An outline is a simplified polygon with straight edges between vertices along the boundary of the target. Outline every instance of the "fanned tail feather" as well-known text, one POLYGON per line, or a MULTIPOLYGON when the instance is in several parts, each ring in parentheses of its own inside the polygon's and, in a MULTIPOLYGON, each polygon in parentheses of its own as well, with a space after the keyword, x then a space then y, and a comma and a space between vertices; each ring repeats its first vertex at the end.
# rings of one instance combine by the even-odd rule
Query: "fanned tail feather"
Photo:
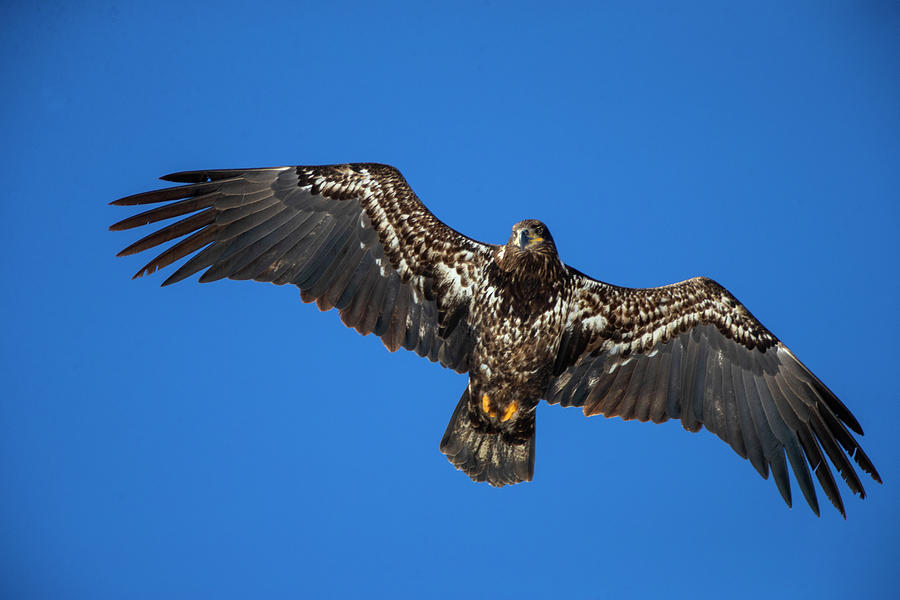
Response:
POLYGON ((531 433, 525 438, 499 430, 491 430, 480 423, 471 413, 468 387, 457 405, 441 441, 440 448, 451 463, 475 481, 485 481, 496 487, 527 481, 533 479, 535 445, 534 420, 533 411, 525 417, 531 421, 523 428, 531 433))

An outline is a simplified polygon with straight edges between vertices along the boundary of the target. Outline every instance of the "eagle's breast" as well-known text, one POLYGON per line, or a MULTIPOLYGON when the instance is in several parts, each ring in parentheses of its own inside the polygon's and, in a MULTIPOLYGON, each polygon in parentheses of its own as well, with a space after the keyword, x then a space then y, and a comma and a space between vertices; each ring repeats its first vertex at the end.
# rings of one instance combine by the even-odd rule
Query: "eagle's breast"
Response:
POLYGON ((547 365, 552 364, 560 343, 570 296, 563 273, 523 269, 505 271, 492 263, 487 269, 485 284, 476 294, 472 316, 478 332, 471 373, 475 380, 496 390, 502 389, 538 398, 550 374, 547 365))

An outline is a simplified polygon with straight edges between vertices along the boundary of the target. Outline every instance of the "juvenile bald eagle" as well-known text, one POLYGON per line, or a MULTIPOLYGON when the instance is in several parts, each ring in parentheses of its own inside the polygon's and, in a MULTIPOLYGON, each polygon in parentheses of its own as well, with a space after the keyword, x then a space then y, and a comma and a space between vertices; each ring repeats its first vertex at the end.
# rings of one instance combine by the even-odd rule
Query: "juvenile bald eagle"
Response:
POLYGON ((770 469, 786 504, 791 505, 788 462, 810 507, 820 513, 809 466, 835 508, 846 513, 826 455, 855 495, 866 495, 849 457, 880 483, 878 472, 847 428, 862 436, 860 424, 838 398, 722 286, 704 277, 653 289, 623 289, 591 278, 562 263, 547 227, 534 219, 516 223, 505 246, 473 241, 442 223, 422 204, 396 169, 379 163, 179 172, 161 179, 186 184, 118 199, 113 205, 163 204, 112 225, 111 230, 124 230, 175 217, 184 217, 125 248, 119 255, 129 255, 181 238, 136 273, 137 278, 190 256, 162 285, 174 283, 202 270, 201 283, 226 277, 297 285, 303 302, 315 301, 321 310, 338 309, 342 321, 364 335, 375 332, 391 352, 404 347, 461 373, 469 372, 469 380, 439 446, 451 462, 474 480, 500 486, 533 479, 535 410, 541 397, 551 404, 582 407, 585 414, 660 423, 675 417, 691 432, 704 426, 720 437, 767 478, 770 469))

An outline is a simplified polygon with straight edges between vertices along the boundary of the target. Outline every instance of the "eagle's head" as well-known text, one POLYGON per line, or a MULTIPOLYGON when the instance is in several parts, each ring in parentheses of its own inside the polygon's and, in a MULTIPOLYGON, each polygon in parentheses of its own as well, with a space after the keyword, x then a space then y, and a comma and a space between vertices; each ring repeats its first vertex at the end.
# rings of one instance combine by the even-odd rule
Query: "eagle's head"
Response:
POLYGON ((507 245, 509 247, 515 247, 518 251, 534 253, 556 255, 557 251, 552 237, 546 225, 540 221, 533 219, 529 219, 518 222, 513 226, 511 236, 507 245))
POLYGON ((531 271, 536 275, 542 273, 548 264, 561 264, 553 239, 546 225, 536 219, 528 219, 518 222, 513 226, 511 235, 506 245, 499 248, 496 257, 499 266, 506 271, 525 269, 531 271))

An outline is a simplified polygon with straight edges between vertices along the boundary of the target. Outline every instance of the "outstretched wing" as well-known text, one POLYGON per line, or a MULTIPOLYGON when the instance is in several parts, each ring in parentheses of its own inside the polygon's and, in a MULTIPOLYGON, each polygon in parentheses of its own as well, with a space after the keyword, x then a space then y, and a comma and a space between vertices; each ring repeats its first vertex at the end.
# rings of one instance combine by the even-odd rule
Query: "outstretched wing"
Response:
POLYGON ((112 230, 128 229, 176 217, 177 221, 156 231, 124 249, 119 256, 133 254, 181 238, 138 271, 135 277, 149 274, 180 259, 193 255, 162 284, 169 285, 205 269, 201 283, 226 277, 297 285, 305 302, 316 301, 320 309, 338 308, 342 321, 363 334, 376 333, 392 352, 401 346, 461 372, 467 371, 473 339, 467 320, 473 285, 480 277, 492 247, 467 238, 439 221, 419 200, 396 168, 377 164, 336 165, 180 172, 161 179, 188 184, 130 196, 111 203, 117 205, 165 204, 111 225, 112 230))
POLYGON ((776 483, 788 506, 792 503, 786 456, 806 500, 818 516, 819 508, 809 466, 834 506, 845 515, 843 503, 825 456, 830 459, 854 494, 866 495, 848 456, 880 483, 879 474, 847 428, 862 436, 861 426, 841 401, 741 304, 727 290, 708 278, 697 278, 660 288, 628 289, 601 283, 571 269, 576 285, 569 322, 565 330, 546 400, 566 406, 581 406, 587 416, 598 414, 658 423, 678 417, 686 430, 697 431, 703 426, 723 439, 767 479, 770 466, 776 483))

